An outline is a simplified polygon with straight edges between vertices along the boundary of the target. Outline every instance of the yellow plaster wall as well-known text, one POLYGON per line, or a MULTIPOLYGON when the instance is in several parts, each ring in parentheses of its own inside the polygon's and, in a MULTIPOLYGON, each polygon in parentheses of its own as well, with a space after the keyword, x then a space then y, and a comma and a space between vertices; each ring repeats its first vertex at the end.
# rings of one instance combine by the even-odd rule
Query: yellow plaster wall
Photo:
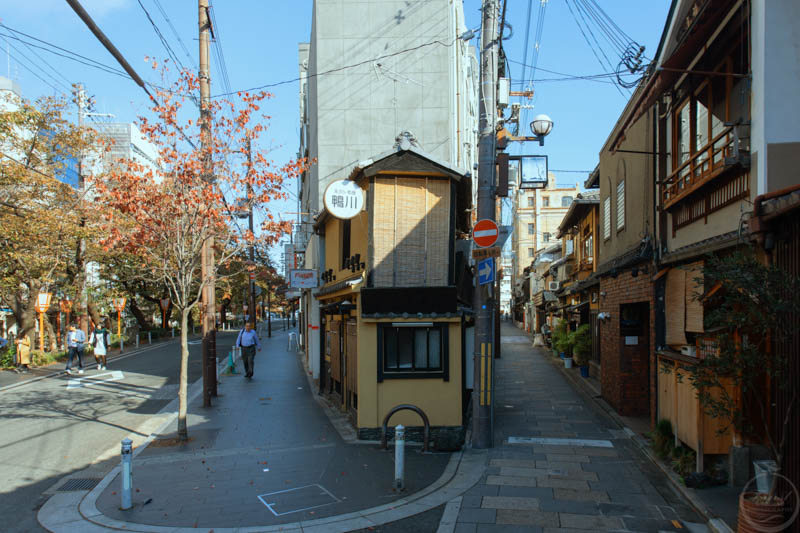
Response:
MULTIPOLYGON (((347 269, 342 271, 341 250, 341 226, 343 221, 331 216, 325 224, 325 265, 323 271, 333 269, 336 280, 331 280, 330 284, 342 281, 346 279, 362 275, 366 269, 359 270, 354 273, 347 269)), ((361 255, 360 261, 367 264, 368 216, 366 210, 362 212, 351 220, 350 239, 350 256, 357 254, 361 255)))
MULTIPOLYGON (((398 404, 409 403, 420 407, 427 415, 432 426, 460 426, 462 422, 461 407, 462 403, 461 390, 461 321, 449 321, 449 365, 450 379, 446 382, 441 379, 386 379, 381 383, 377 382, 377 322, 365 322, 359 318, 359 328, 358 347, 359 353, 358 376, 358 427, 379 427, 388 411, 398 404)), ((403 411, 394 415, 390 421, 390 425, 421 426, 422 422, 418 415, 409 411, 403 411)), ((399 322, 396 318, 384 322, 399 322)))

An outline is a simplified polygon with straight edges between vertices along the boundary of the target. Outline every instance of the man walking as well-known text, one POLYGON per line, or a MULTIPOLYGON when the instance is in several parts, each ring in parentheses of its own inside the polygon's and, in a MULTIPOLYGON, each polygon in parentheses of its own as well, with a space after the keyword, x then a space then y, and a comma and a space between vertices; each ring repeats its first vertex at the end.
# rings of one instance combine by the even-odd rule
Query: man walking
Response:
POLYGON ((243 362, 245 369, 245 378, 252 379, 254 367, 254 359, 256 350, 261 351, 260 342, 256 333, 253 329, 252 323, 247 322, 243 330, 240 331, 236 343, 241 349, 243 362))
POLYGON ((84 344, 86 340, 85 333, 80 329, 76 328, 75 324, 70 324, 67 335, 68 359, 66 366, 66 370, 67 374, 72 374, 71 366, 74 357, 77 355, 78 363, 78 373, 83 374, 82 358, 84 351, 84 344))

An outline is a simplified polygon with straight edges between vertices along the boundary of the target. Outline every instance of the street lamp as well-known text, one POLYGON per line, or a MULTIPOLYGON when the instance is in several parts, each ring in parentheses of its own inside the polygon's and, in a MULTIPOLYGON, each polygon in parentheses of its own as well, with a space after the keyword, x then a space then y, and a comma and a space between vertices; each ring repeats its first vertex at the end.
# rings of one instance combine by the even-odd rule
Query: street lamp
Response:
POLYGON ((538 140, 540 146, 544 146, 544 139, 551 131, 553 127, 553 122, 547 114, 538 114, 530 124, 530 127, 535 136, 535 140, 538 140))
POLYGON ((113 298, 112 303, 113 307, 117 310, 118 318, 118 338, 121 338, 121 313, 125 306, 126 302, 126 298, 123 297, 119 298, 113 298))
POLYGON ((41 351, 45 352, 44 343, 44 313, 46 312, 50 305, 52 294, 48 292, 40 292, 37 297, 37 302, 35 309, 39 312, 40 346, 41 351))

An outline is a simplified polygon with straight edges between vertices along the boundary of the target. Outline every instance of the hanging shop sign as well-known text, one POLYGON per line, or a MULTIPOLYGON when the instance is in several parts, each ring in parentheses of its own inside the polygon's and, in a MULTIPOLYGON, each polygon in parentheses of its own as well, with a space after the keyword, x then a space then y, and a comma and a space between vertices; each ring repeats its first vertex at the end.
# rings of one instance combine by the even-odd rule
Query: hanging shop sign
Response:
POLYGON ((324 204, 327 211, 336 218, 343 219, 351 219, 357 215, 364 207, 364 192, 356 182, 349 180, 339 180, 331 183, 326 189, 324 195, 324 204))

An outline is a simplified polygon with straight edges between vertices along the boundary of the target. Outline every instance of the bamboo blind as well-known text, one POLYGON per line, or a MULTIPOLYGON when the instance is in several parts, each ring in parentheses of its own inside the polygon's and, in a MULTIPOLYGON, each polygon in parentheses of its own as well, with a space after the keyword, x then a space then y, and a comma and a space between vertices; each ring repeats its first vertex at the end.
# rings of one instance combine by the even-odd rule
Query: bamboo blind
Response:
POLYGON ((376 178, 374 185, 374 201, 372 233, 373 251, 372 265, 374 286, 379 287, 395 286, 405 287, 446 285, 448 279, 450 223, 450 180, 407 177, 376 178))
POLYGON ((406 178, 397 178, 396 219, 395 248, 394 252, 396 265, 394 286, 406 287, 425 286, 426 218, 426 179, 406 178))
POLYGON ((679 268, 672 268, 667 275, 665 294, 666 300, 665 311, 666 309, 666 343, 669 345, 687 345, 685 334, 685 321, 686 311, 685 302, 686 272, 679 268))
POLYGON ((686 312, 686 326, 685 331, 696 333, 703 333, 703 304, 698 298, 697 294, 702 294, 704 285, 702 280, 697 278, 702 278, 703 268, 703 261, 700 261, 686 265, 682 268, 686 271, 686 278, 685 282, 686 288, 685 292, 686 312))
POLYGON ((427 256, 426 260, 427 286, 442 286, 447 285, 448 280, 450 225, 450 180, 427 179, 427 256))
POLYGON ((393 275, 394 271, 393 258, 393 253, 395 238, 395 178, 376 178, 374 184, 374 202, 372 235, 373 245, 372 272, 374 285, 378 287, 393 286, 393 275))

